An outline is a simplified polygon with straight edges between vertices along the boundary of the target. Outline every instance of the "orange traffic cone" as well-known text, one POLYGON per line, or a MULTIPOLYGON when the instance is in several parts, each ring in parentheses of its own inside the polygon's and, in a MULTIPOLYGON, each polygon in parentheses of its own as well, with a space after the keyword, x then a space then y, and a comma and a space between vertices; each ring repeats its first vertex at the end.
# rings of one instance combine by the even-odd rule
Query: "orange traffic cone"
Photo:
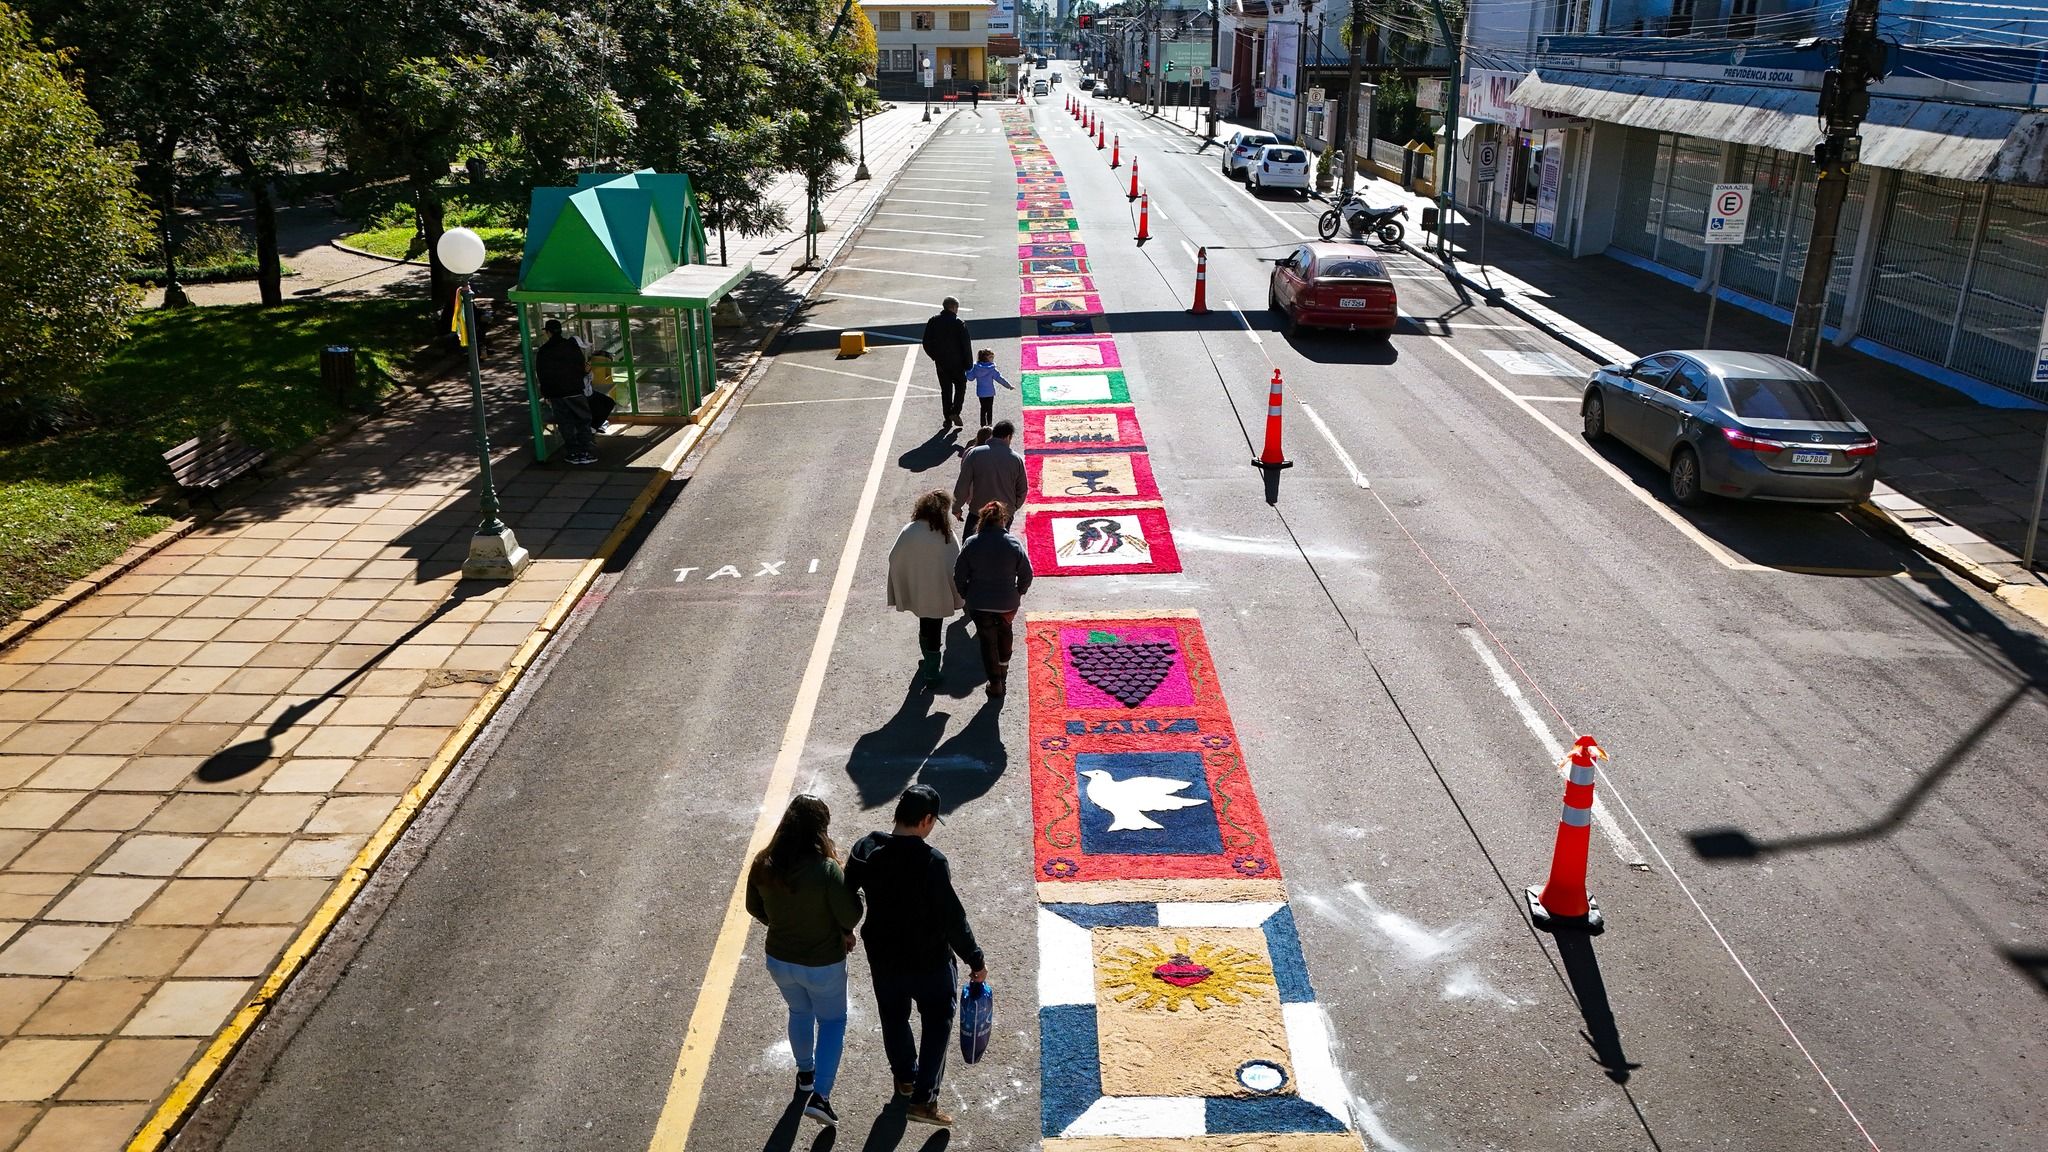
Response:
POLYGON ((1136 242, 1140 245, 1150 239, 1149 232, 1149 193, 1145 193, 1141 199, 1136 238, 1136 242))
POLYGON ((1120 135, 1113 139, 1113 147, 1110 168, 1115 169, 1120 167, 1120 135))
POLYGON ((1189 310, 1190 314, 1199 316, 1208 314, 1209 310, 1206 305, 1206 247, 1197 249, 1197 260, 1193 304, 1189 310))
POLYGON ((1567 759, 1568 777, 1549 877, 1541 888, 1532 887, 1525 890, 1533 925, 1549 932, 1571 931, 1600 934, 1605 924, 1595 900, 1587 893, 1586 882, 1595 775, 1595 760, 1606 756, 1592 736, 1580 736, 1567 759))
POLYGON ((1275 367, 1270 387, 1268 412, 1263 451, 1253 462, 1256 466, 1267 469, 1282 469, 1292 467, 1291 462, 1284 458, 1281 447, 1283 411, 1283 384, 1280 370, 1275 367))
POLYGON ((1105 150, 1107 146, 1106 131, 1102 124, 1098 122, 1096 132, 1098 150, 1105 150))
POLYGON ((1139 165, 1138 158, 1134 156, 1131 172, 1130 187, 1127 199, 1135 200, 1140 196, 1139 179, 1139 165))

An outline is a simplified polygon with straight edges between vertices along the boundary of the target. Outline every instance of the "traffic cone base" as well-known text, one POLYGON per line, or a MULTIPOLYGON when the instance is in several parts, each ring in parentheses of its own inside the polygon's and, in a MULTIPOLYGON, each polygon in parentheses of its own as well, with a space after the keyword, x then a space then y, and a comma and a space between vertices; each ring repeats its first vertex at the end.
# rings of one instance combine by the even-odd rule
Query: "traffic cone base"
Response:
POLYGON ((1605 923, 1596 899, 1587 894, 1587 912, 1584 916, 1569 917, 1556 915, 1545 908, 1542 902, 1543 888, 1531 886, 1524 890, 1533 927, 1546 932, 1579 932, 1589 935, 1598 935, 1604 933, 1605 923))

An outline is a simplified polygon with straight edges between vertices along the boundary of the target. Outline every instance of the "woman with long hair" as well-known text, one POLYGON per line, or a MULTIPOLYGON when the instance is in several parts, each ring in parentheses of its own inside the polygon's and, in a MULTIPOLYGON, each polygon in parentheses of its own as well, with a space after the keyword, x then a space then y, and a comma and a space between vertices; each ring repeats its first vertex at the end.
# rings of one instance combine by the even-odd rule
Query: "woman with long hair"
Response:
POLYGON ((802 1099, 804 1114, 830 1127, 838 1121, 829 1099, 843 1051, 847 1013, 847 958, 861 913, 861 901, 848 889, 829 834, 830 812, 824 801, 807 794, 792 799, 769 845, 756 856, 749 871, 745 896, 748 913, 768 927, 764 948, 768 972, 788 1005, 788 1034, 797 1070, 797 1095, 802 1099))
POLYGON ((974 534, 961 549, 954 567, 954 582, 973 620, 988 681, 987 693, 991 700, 998 700, 1006 694, 1006 678, 1013 647, 1012 621, 1033 578, 1033 570, 1023 543, 1007 530, 1011 510, 999 501, 988 501, 976 513, 974 534))
POLYGON ((944 621, 961 609, 962 601, 951 578, 960 550, 953 537, 949 514, 952 498, 945 490, 933 490, 917 498, 911 520, 900 532, 890 552, 888 572, 888 605, 914 614, 919 619, 920 673, 924 685, 937 685, 941 679, 941 632, 944 621))

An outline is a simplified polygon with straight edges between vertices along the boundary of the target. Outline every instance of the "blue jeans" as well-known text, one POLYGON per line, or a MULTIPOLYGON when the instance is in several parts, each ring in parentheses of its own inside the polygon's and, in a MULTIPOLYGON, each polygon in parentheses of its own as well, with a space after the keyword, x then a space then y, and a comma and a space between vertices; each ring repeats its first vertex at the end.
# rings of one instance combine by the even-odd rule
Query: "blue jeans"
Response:
POLYGON ((843 1053, 847 1014, 847 967, 844 962, 816 967, 791 964, 769 957, 765 959, 768 972, 780 990, 789 1008, 788 1033, 798 1072, 813 1072, 816 1094, 829 1098, 843 1053))

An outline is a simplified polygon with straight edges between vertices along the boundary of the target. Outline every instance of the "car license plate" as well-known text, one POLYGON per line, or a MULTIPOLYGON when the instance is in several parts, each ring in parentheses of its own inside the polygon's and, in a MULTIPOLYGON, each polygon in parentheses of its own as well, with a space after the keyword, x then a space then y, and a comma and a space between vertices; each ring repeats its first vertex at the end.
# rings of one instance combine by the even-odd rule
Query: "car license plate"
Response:
POLYGON ((1793 464, 1805 464, 1822 465, 1830 463, 1833 457, 1831 452, 1821 451, 1794 451, 1793 456, 1793 464))
POLYGON ((1360 298, 1344 298, 1339 301, 1341 307, 1348 308, 1362 308, 1366 307, 1368 302, 1364 299, 1360 298))

